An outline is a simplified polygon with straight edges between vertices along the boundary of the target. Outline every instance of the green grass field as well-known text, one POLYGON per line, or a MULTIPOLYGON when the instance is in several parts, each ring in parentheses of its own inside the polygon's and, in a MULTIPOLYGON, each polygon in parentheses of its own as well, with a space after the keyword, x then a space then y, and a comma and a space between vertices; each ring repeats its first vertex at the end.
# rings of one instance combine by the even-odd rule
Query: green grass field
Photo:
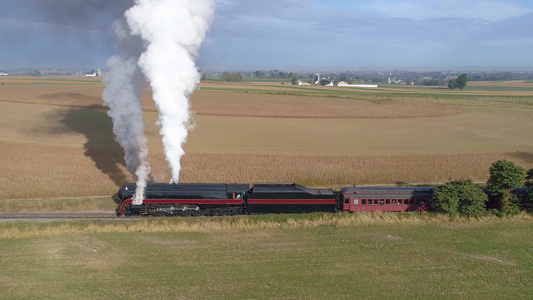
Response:
POLYGON ((156 219, 143 219, 116 221, 90 221, 39 223, 0 223, 0 253, 2 257, 0 284, 2 299, 45 299, 49 298, 88 299, 103 298, 114 299, 384 299, 528 299, 533 286, 533 248, 531 218, 528 214, 507 219, 486 218, 478 221, 461 220, 450 222, 438 216, 426 215, 367 214, 345 215, 314 214, 301 216, 297 215, 240 217, 156 219))

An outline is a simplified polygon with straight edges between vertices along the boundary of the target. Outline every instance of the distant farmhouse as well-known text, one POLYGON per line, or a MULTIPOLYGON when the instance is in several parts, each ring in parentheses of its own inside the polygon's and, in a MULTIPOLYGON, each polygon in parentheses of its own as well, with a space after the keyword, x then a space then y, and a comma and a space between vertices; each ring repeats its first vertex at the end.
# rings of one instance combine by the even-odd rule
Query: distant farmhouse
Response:
MULTIPOLYGON (((349 87, 370 88, 377 88, 378 86, 379 85, 371 84, 349 84, 344 81, 340 81, 337 85, 337 86, 342 87, 349 87)), ((314 82, 314 85, 321 85, 321 79, 320 74, 315 74, 314 78, 309 82, 314 82)), ((300 80, 298 80, 298 85, 313 85, 312 83, 304 82, 300 80)), ((327 80, 330 82, 324 86, 333 86, 335 85, 332 79, 331 81, 327 80)))
POLYGON ((91 72, 86 74, 85 77, 100 77, 101 75, 101 70, 99 69, 95 69, 97 70, 92 69, 91 72))

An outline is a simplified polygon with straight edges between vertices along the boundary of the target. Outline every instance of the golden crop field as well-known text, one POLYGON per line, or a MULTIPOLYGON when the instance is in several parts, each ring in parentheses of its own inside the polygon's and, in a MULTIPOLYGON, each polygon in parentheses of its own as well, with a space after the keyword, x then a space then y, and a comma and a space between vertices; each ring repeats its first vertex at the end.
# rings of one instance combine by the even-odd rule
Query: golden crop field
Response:
MULTIPOLYGON (((499 159, 511 160, 525 168, 533 168, 533 83, 521 82, 469 82, 469 87, 463 91, 454 91, 442 88, 386 85, 373 89, 337 87, 296 87, 285 84, 248 82, 235 84, 215 82, 202 82, 191 98, 196 128, 189 134, 182 162, 181 182, 295 182, 308 185, 335 188, 355 184, 364 184, 435 183, 458 179, 472 179, 479 182, 486 181, 490 164, 499 159)), ((119 186, 132 180, 124 165, 122 150, 113 139, 112 125, 100 98, 105 84, 94 78, 54 77, 8 77, 0 86, 0 199, 103 196, 114 194, 119 186)), ((143 89, 146 133, 149 143, 149 157, 154 181, 165 182, 170 179, 170 172, 164 157, 156 120, 157 113, 152 101, 150 88, 143 89)))

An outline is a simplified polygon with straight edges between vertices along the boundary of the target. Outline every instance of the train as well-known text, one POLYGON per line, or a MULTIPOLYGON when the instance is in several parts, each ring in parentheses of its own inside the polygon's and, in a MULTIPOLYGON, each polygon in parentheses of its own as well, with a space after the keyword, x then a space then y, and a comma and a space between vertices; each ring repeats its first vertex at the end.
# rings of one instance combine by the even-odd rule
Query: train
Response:
MULTIPOLYGON (((434 187, 345 187, 337 191, 330 189, 316 189, 293 183, 256 183, 252 184, 190 183, 169 184, 163 183, 148 183, 145 189, 145 196, 141 205, 134 204, 133 200, 136 190, 136 184, 132 183, 120 188, 116 195, 119 205, 116 210, 117 216, 206 216, 295 213, 330 212, 344 212, 349 213, 367 211, 429 211, 434 209, 431 204, 434 187)), ((499 198, 487 192, 488 196, 487 208, 499 208, 499 198)), ((518 188, 513 191, 523 202, 527 199, 527 188, 518 188)))
POLYGON ((145 189, 145 196, 142 204, 136 205, 132 202, 136 191, 136 185, 132 183, 120 188, 117 194, 119 205, 115 213, 119 216, 204 216, 258 214, 310 213, 315 212, 347 212, 370 211, 424 211, 432 209, 430 202, 434 187, 346 187, 337 192, 331 189, 316 189, 293 183, 266 183, 240 184, 204 183, 182 183, 176 184, 154 183, 148 183, 145 189))

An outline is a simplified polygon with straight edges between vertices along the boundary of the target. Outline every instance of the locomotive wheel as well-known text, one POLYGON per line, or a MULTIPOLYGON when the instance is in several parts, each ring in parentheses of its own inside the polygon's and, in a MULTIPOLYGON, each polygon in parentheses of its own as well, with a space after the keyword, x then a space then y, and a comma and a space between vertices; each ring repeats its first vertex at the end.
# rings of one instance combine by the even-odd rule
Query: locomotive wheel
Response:
POLYGON ((124 210, 124 214, 126 217, 130 217, 132 215, 130 209, 131 205, 129 204, 127 204, 124 210))
POLYGON ((203 215, 203 211, 200 207, 200 209, 196 211, 190 211, 189 217, 190 216, 199 216, 203 215))

